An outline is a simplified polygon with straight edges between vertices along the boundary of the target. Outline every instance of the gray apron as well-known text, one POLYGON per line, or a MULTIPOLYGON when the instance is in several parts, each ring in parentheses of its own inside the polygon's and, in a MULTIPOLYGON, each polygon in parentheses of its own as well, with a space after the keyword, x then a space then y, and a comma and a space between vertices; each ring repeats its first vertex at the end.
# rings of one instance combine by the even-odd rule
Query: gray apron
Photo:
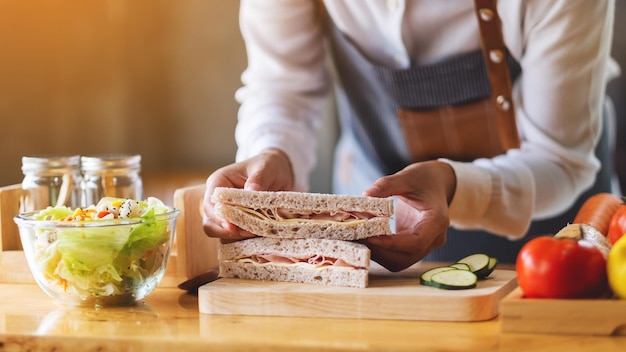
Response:
MULTIPOLYGON (((490 96, 491 90, 481 50, 455 56, 438 63, 398 70, 382 66, 368 60, 329 20, 329 42, 338 82, 335 88, 341 133, 334 158, 333 192, 343 194, 360 194, 378 178, 401 170, 412 162, 396 112, 398 108, 427 109, 469 103, 490 96)), ((596 152, 603 165, 592 188, 587 191, 566 211, 555 218, 533 222, 526 236, 516 241, 482 231, 464 231, 448 228, 446 244, 426 257, 425 261, 453 261, 472 253, 484 253, 496 257, 503 263, 514 263, 521 246, 533 237, 545 234, 552 234, 572 220, 584 200, 594 193, 611 192, 611 158, 608 134, 605 127, 596 152)), ((521 72, 520 66, 511 56, 507 55, 511 80, 515 80, 521 72)))

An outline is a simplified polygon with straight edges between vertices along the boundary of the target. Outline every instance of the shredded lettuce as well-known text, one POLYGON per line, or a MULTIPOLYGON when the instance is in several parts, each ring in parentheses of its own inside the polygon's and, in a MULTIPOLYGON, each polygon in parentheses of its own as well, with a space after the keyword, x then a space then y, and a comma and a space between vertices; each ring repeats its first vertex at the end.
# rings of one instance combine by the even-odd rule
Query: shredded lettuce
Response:
MULTIPOLYGON (((84 226, 59 226, 43 230, 38 233, 37 243, 40 248, 36 256, 38 266, 45 278, 56 283, 65 291, 70 291, 83 297, 115 295, 125 293, 143 285, 145 280, 156 271, 164 269, 161 264, 168 254, 168 246, 162 246, 170 240, 171 232, 168 221, 162 218, 157 221, 157 215, 167 213, 170 209, 156 198, 149 198, 146 202, 142 202, 143 213, 139 218, 124 219, 127 223, 123 225, 112 223, 102 226, 94 226, 96 221, 92 221, 84 226)), ((65 207, 49 207, 35 215, 35 219, 55 220, 62 219, 72 213, 72 209, 65 207)))
POLYGON ((74 212, 72 209, 66 206, 60 206, 52 207, 50 206, 42 210, 36 214, 33 218, 36 220, 58 220, 70 215, 74 212))

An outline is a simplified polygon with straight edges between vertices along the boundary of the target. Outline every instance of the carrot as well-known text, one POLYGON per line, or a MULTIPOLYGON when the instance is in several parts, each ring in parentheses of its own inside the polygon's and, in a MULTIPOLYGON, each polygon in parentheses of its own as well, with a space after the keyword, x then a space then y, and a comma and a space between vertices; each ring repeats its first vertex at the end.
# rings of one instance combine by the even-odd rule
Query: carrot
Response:
POLYGON ((587 224, 592 226, 605 236, 608 234, 609 226, 612 216, 623 203, 622 199, 616 195, 609 193, 598 193, 588 198, 582 205, 574 219, 573 224, 587 224))

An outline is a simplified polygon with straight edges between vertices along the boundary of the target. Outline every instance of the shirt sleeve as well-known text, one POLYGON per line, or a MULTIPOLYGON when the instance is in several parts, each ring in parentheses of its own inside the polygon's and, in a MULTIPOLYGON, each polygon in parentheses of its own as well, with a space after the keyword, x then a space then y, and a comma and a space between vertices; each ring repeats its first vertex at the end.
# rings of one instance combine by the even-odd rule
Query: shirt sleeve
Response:
POLYGON ((323 18, 316 2, 307 0, 242 0, 240 4, 240 26, 248 57, 248 65, 242 76, 243 87, 236 92, 236 99, 241 104, 238 114, 238 122, 235 133, 238 148, 236 157, 238 161, 254 156, 267 148, 278 148, 284 151, 291 160, 295 176, 295 190, 308 190, 309 174, 315 163, 316 133, 323 120, 325 101, 329 93, 329 84, 326 70, 322 28, 323 18))
POLYGON ((451 224, 458 228, 482 228, 493 233, 515 238, 523 237, 531 220, 554 216, 567 209, 581 193, 592 185, 601 164, 594 153, 602 128, 602 107, 604 99, 613 23, 614 1, 561 0, 548 2, 537 0, 523 3, 500 1, 499 10, 503 16, 505 42, 509 42, 522 67, 522 73, 514 87, 514 97, 518 127, 522 140, 522 148, 491 159, 480 159, 470 163, 449 162, 457 174, 457 190, 450 207, 451 224), (511 21, 516 15, 520 22, 511 21))

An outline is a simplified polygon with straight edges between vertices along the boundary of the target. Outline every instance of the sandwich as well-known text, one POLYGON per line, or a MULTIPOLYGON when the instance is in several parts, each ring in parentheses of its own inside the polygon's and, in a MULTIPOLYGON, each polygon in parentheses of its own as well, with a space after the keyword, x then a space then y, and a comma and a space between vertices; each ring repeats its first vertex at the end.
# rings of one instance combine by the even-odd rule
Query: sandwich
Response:
POLYGON ((355 240, 382 235, 391 235, 390 220, 393 213, 393 203, 391 199, 360 196, 281 191, 277 192, 267 191, 254 191, 224 187, 216 188, 212 196, 216 214, 233 224, 258 236, 288 239, 289 238, 316 238, 346 240, 355 240))
POLYGON ((216 213, 227 221, 258 236, 230 243, 221 243, 218 250, 220 277, 304 283, 362 288, 367 287, 370 262, 370 251, 368 247, 354 241, 374 236, 391 235, 390 220, 393 213, 393 200, 372 197, 295 192, 252 191, 232 188, 216 188, 212 196, 216 213))
POLYGON ((370 249, 361 243, 336 240, 311 238, 303 239, 286 239, 263 237, 258 237, 220 245, 218 253, 220 277, 304 283, 326 285, 363 288, 368 286, 368 270, 370 263, 370 249))

